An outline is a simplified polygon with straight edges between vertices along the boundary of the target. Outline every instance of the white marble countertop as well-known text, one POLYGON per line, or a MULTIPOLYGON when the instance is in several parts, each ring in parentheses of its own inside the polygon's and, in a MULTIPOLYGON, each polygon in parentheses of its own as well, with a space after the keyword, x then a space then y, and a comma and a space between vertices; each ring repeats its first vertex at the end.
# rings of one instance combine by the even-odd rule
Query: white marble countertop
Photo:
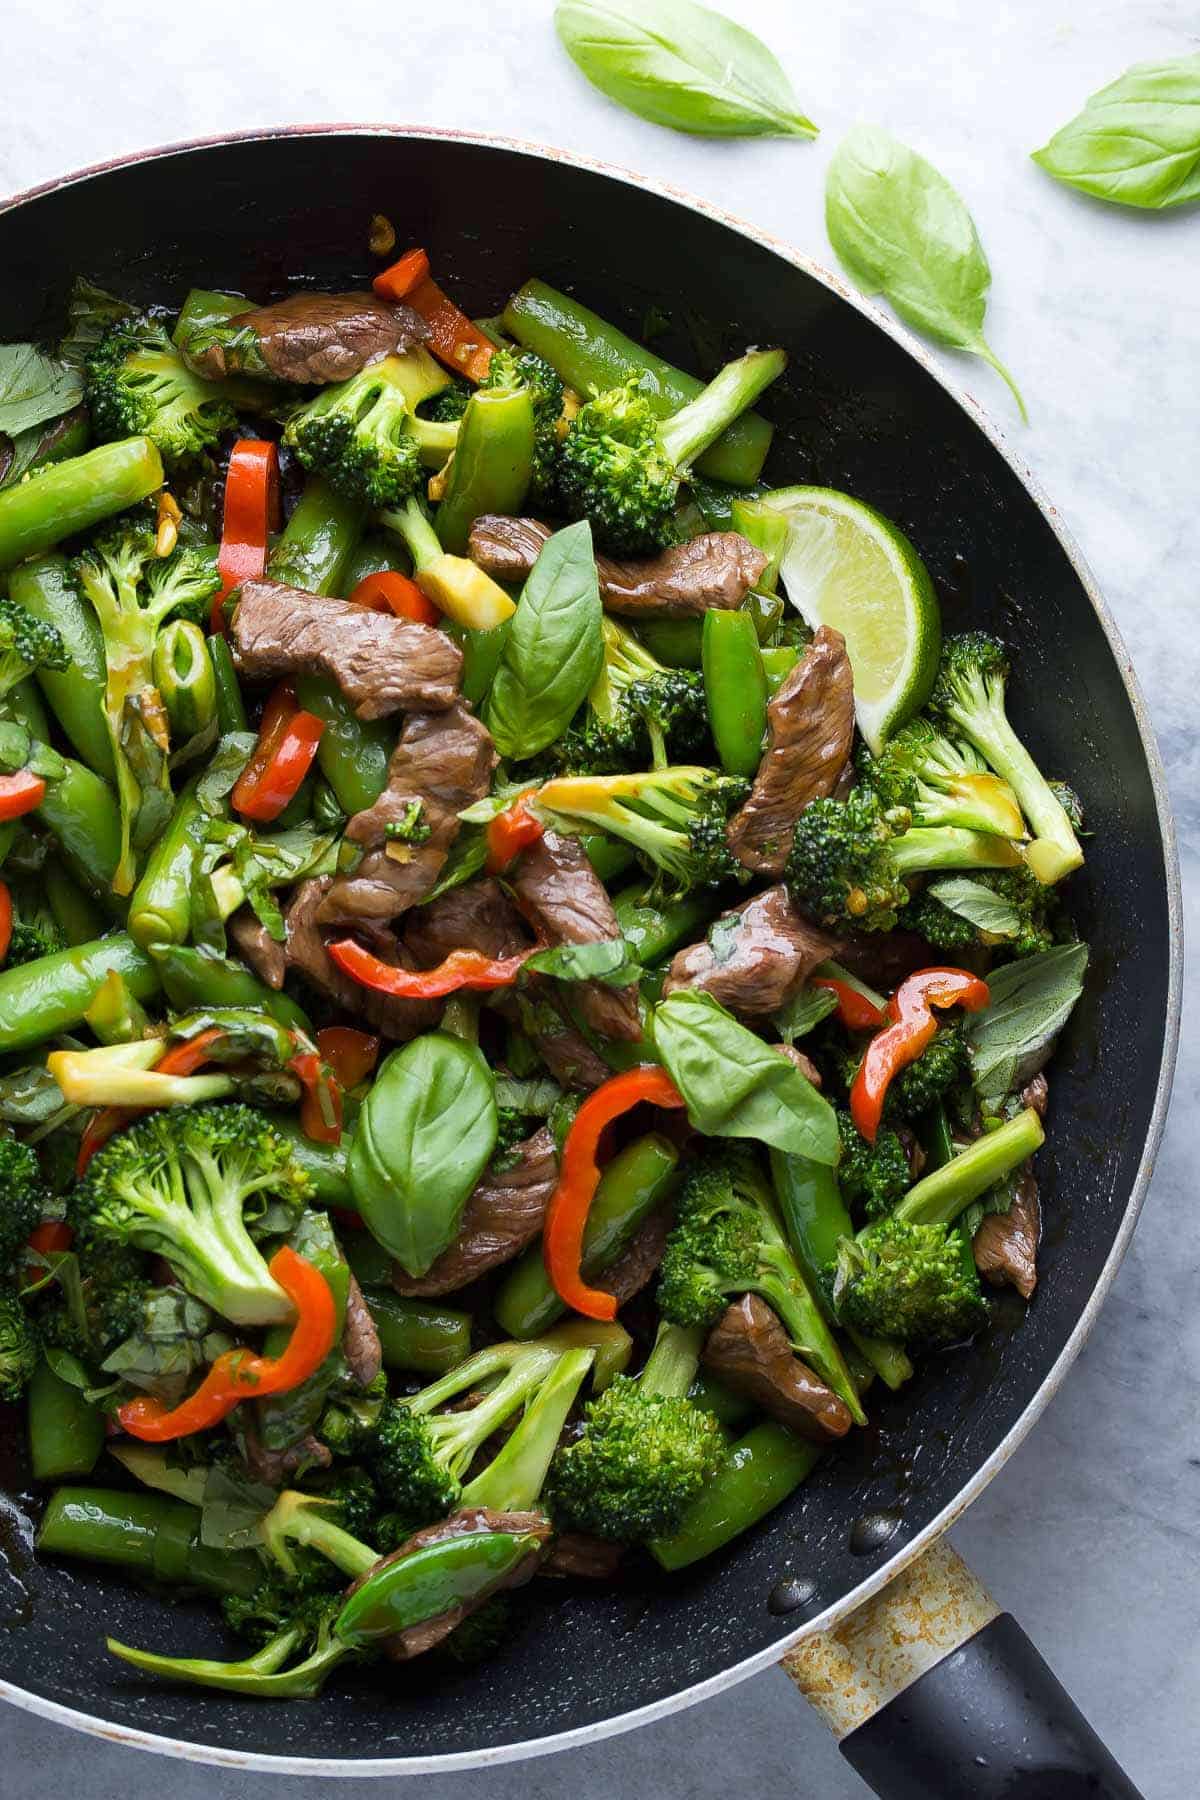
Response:
MULTIPOLYGON (((726 0, 726 10, 761 32, 790 69, 803 106, 824 128, 820 142, 709 143, 671 135, 622 114, 587 87, 556 46, 549 0, 446 0, 334 11, 305 0, 206 0, 203 9, 147 6, 146 0, 9 0, 3 25, 5 100, 0 122, 0 195, 121 152, 221 130, 309 121, 392 121, 475 128, 554 143, 675 181, 829 261, 822 223, 823 169, 843 129, 857 118, 885 125, 933 159, 967 196, 995 271, 988 336, 1023 385, 1033 425, 1024 432, 999 381, 966 358, 947 357, 953 379, 971 386, 1015 438, 1079 539, 1126 637, 1166 757, 1180 832, 1189 917, 1196 911, 1200 760, 1196 747, 1198 514, 1196 482, 1200 369, 1200 212, 1148 217, 1083 201, 1045 179, 1026 157, 1096 89, 1134 61, 1197 51, 1200 25, 1185 0, 935 0, 907 8, 866 0, 821 6, 786 0, 726 0)), ((1200 1063, 1185 1026, 1173 1117, 1136 1240, 1085 1354, 1037 1429, 957 1529, 955 1539, 1003 1604, 1013 1609, 1150 1800, 1189 1800, 1200 1763, 1200 1242, 1190 1130, 1200 1063)), ((865 1791, 781 1676, 772 1672, 643 1732, 521 1767, 423 1781, 426 1800, 560 1800, 581 1793, 701 1800, 728 1790, 854 1800, 865 1791)), ((7 1710, 0 1719, 10 1800, 152 1799, 167 1785, 178 1800, 283 1800, 295 1784, 158 1762, 7 1710)))

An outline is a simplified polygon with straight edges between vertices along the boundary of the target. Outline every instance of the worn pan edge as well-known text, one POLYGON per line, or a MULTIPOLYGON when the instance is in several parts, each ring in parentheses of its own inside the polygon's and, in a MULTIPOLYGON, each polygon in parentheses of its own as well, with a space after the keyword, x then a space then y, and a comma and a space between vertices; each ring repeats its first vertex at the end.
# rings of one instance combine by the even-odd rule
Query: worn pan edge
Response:
POLYGON ((953 382, 924 344, 888 313, 873 305, 830 270, 772 234, 678 187, 613 164, 535 142, 486 133, 394 124, 330 123, 248 130, 177 142, 112 158, 39 184, 0 203, 0 216, 38 198, 122 167, 241 142, 312 136, 400 137, 471 144, 558 162, 652 192, 714 220, 774 253, 837 295, 897 343, 959 404, 1009 465, 1057 538, 1100 623, 1132 707, 1154 795, 1164 860, 1168 921, 1168 982, 1162 1053, 1145 1147, 1112 1249, 1074 1329, 1031 1401, 1004 1439, 939 1515, 848 1595, 783 1639, 703 1682, 613 1718, 521 1743, 444 1755, 344 1760, 227 1750, 121 1726, 38 1696, 0 1678, 0 1698, 36 1715, 117 1744, 203 1764, 272 1773, 354 1778, 440 1773, 489 1767, 583 1747, 688 1708, 772 1666, 803 1637, 828 1629, 875 1594, 949 1529, 1012 1456, 1061 1385, 1096 1322, 1131 1238, 1146 1194, 1165 1126, 1177 1054, 1182 1003, 1183 940, 1181 879, 1176 834, 1162 759, 1137 677, 1122 638, 1083 554, 1031 468, 971 391, 953 382))

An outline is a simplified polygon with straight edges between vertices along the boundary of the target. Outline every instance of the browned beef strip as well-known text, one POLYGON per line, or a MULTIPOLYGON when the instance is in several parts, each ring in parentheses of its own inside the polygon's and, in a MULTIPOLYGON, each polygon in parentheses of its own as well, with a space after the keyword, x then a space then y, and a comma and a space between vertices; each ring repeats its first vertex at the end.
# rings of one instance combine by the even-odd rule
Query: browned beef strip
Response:
MULTIPOLYGON (((768 559, 737 532, 709 532, 646 559, 619 561, 600 555, 595 560, 605 610, 629 616, 698 616, 710 608, 736 609, 761 575, 768 559)), ((500 580, 520 581, 529 573, 552 528, 534 519, 486 515, 476 519, 469 534, 469 555, 484 570, 500 580)))
POLYGON ((758 1409, 812 1441, 831 1442, 846 1435, 853 1421, 847 1407, 793 1351, 785 1329, 771 1307, 757 1295, 747 1294, 728 1307, 707 1338, 701 1360, 722 1382, 751 1400, 758 1409))
MULTIPOLYGON (((332 1454, 310 1431, 285 1449, 268 1449, 261 1441, 255 1420, 245 1415, 241 1421, 241 1444, 243 1461, 248 1472, 254 1480, 274 1488, 281 1487, 300 1470, 328 1468, 332 1462, 332 1454)), ((242 1409, 245 1414, 253 1409, 242 1409)))
POLYGON ((472 948, 495 960, 515 955, 528 946, 530 939, 521 918, 498 881, 489 877, 464 884, 413 910, 405 920, 404 943, 420 966, 433 967, 457 948, 472 948))
POLYGON ((624 1546, 583 1533, 566 1532, 556 1538, 538 1568, 538 1576, 599 1581, 613 1580, 624 1555, 624 1546))
POLYGON ((822 1086, 822 1080, 819 1070, 809 1057, 796 1046, 781 1043, 770 1046, 794 1065, 811 1085, 819 1090, 822 1086))
POLYGON ((267 986, 277 991, 282 988, 287 968, 286 946, 273 938, 248 905, 242 908, 229 919, 228 932, 240 956, 267 986))
POLYGON ((341 1350, 351 1374, 361 1387, 367 1387, 377 1376, 382 1365, 382 1349, 377 1329, 356 1277, 350 1272, 341 1350))
POLYGON ((1026 1301, 1031 1298, 1037 1284, 1037 1253, 1041 1231, 1041 1214, 1037 1181, 1027 1169, 1017 1182, 1012 1204, 1008 1212, 986 1214, 973 1238, 974 1259, 981 1274, 993 1286, 1011 1285, 1026 1301))
POLYGON ((596 1274, 594 1281, 598 1288, 615 1296, 619 1307, 628 1303, 651 1281, 661 1262, 674 1218, 674 1203, 668 1202, 659 1207, 644 1221, 627 1247, 608 1267, 596 1274))
MULTIPOLYGON (((578 840, 548 830, 539 841, 522 852, 512 874, 512 890, 516 905, 541 941, 548 945, 575 944, 617 940, 621 934, 611 900, 578 840)), ((587 1026, 601 1035, 625 1041, 638 1041, 642 1035, 636 987, 616 988, 597 981, 570 984, 570 998, 587 1026)))
POLYGON ((1039 1072, 1022 1089, 1020 1097, 1022 1105, 1035 1111, 1040 1118, 1044 1119, 1047 1111, 1049 1090, 1047 1077, 1043 1072, 1039 1072))
POLYGON ((785 886, 780 882, 721 916, 710 928, 705 939, 676 953, 663 988, 664 995, 687 987, 709 993, 729 1010, 752 1017, 776 1013, 798 990, 817 965, 837 954, 838 945, 808 922, 795 907, 785 886))
POLYGON ((730 822, 727 836, 735 856, 750 869, 778 876, 784 869, 796 821, 810 801, 832 794, 851 749, 854 726, 853 686, 850 663, 841 633, 824 626, 819 629, 805 655, 786 678, 768 708, 768 740, 750 796, 730 822))
MULTIPOLYGON (((427 339, 427 326, 411 308, 389 304, 368 292, 324 294, 305 291, 293 294, 278 302, 236 316, 237 328, 247 327, 255 333, 258 351, 271 374, 279 380, 308 384, 324 384, 345 380, 384 355, 407 350, 427 339)), ((192 360, 209 377, 220 378, 230 371, 229 363, 243 366, 235 351, 227 362, 224 345, 212 345, 192 360)))
POLYGON ((580 1032, 561 1015, 554 996, 555 982, 538 977, 529 982, 528 990, 537 1000, 537 1021, 529 1031, 553 1078, 564 1088, 585 1092, 593 1090, 611 1077, 613 1070, 580 1032))
POLYGON ((363 721, 381 718, 400 710, 443 711, 455 703, 461 675, 462 652, 442 630, 270 581, 243 582, 231 630, 231 644, 239 672, 252 679, 301 674, 332 676, 363 721))
POLYGON ((398 1263, 393 1265, 392 1286, 403 1295, 426 1297, 446 1294, 469 1284, 486 1272, 511 1260, 541 1233, 547 1206, 557 1181, 558 1164, 552 1132, 545 1125, 516 1147, 517 1163, 501 1172, 486 1171, 468 1198, 457 1237, 421 1278, 410 1277, 398 1263))
MULTIPOLYGON (((395 998, 364 988, 338 969, 329 956, 316 917, 334 879, 326 876, 306 879, 295 890, 286 916, 288 969, 295 969, 318 991, 365 1028, 402 1043, 435 1025, 439 1013, 438 1003, 395 998)), ((406 966, 402 950, 386 932, 376 933, 371 948, 385 960, 397 961, 406 966)))
POLYGON ((387 787, 372 807, 351 817, 345 835, 368 849, 354 874, 336 878, 317 915, 320 924, 356 924, 364 920, 388 921, 425 899, 440 875, 449 850, 460 830, 459 811, 487 795, 497 758, 489 732, 460 699, 444 712, 415 714, 407 719, 389 763, 387 787), (387 825, 403 821, 414 800, 422 803, 421 822, 430 831, 421 844, 386 847, 387 825))
POLYGON ((842 941, 836 960, 860 981, 889 995, 906 976, 917 970, 944 961, 918 933, 897 929, 891 932, 848 934, 842 941))
POLYGON ((468 1616, 496 1592, 525 1585, 534 1574, 552 1534, 550 1523, 541 1513, 504 1513, 485 1508, 465 1508, 413 1534, 395 1551, 380 1560, 346 1589, 346 1599, 382 1568, 427 1547, 451 1538, 487 1532, 536 1537, 537 1543, 509 1576, 482 1591, 468 1604, 455 1606, 446 1612, 399 1633, 385 1641, 384 1652, 393 1661, 405 1661, 438 1645, 468 1616))

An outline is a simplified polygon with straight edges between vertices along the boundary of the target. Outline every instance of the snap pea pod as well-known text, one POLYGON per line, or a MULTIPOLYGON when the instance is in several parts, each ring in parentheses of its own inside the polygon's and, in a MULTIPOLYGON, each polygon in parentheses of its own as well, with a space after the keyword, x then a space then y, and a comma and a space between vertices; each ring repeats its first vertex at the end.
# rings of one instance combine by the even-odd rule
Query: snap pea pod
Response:
POLYGON ((71 584, 65 558, 50 554, 25 563, 12 572, 9 582, 10 596, 43 622, 54 626, 62 636, 69 660, 64 670, 38 669, 36 680, 72 747, 89 767, 109 781, 114 775, 113 753, 104 713, 107 672, 102 636, 94 611, 71 584))
POLYGON ((447 620, 445 627, 463 651, 463 665, 461 687, 463 698, 478 710, 489 692, 501 659, 511 624, 509 619, 487 630, 478 630, 454 624, 447 620))
POLYGON ((201 1509, 166 1494, 83 1487, 63 1487, 52 1494, 38 1534, 37 1547, 40 1552, 111 1565, 147 1579, 203 1589, 217 1595, 249 1596, 262 1579, 262 1565, 255 1551, 210 1548, 200 1541, 201 1509))
POLYGON ((653 1540, 648 1547, 661 1566, 670 1571, 681 1569, 716 1552, 756 1524, 783 1502, 808 1476, 822 1455, 821 1448, 794 1435, 780 1424, 770 1421, 755 1426, 734 1445, 726 1460, 685 1515, 681 1525, 670 1536, 653 1540))
POLYGON ((85 1021, 100 1044, 111 1045, 134 1042, 147 1036, 150 1020, 145 1010, 130 992, 124 978, 114 971, 103 981, 94 1001, 85 1014, 85 1021))
MULTIPOLYGON (((582 1270, 589 1280, 602 1278, 603 1272, 626 1249, 641 1225, 669 1191, 680 1153, 664 1138, 653 1132, 622 1149, 605 1168, 592 1202, 583 1241, 582 1270)), ((567 1309, 550 1283, 539 1241, 526 1250, 513 1266, 494 1297, 493 1312, 497 1323, 507 1337, 524 1340, 547 1330, 567 1309)))
POLYGON ((672 901, 668 907, 649 900, 650 885, 640 883, 625 890, 614 899, 613 905, 622 934, 636 960, 648 969, 683 944, 694 941, 696 935, 720 909, 721 902, 711 893, 697 892, 672 901))
POLYGON ((541 1545, 536 1535, 501 1532, 475 1532, 431 1544, 397 1559, 378 1562, 351 1594, 334 1623, 334 1635, 343 1643, 356 1647, 380 1644, 396 1634, 460 1606, 473 1606, 505 1583, 541 1545))
POLYGON ((756 774, 762 753, 767 717, 766 680, 754 622, 746 612, 711 609, 705 614, 702 632, 702 661, 707 709, 714 742, 723 768, 731 775, 749 779, 756 774))
MULTIPOLYGON (((669 416, 697 397, 705 383, 674 367, 571 298, 537 279, 528 281, 510 301, 503 315, 503 328, 525 348, 545 357, 569 386, 585 397, 620 385, 636 374, 643 376, 643 390, 659 417, 669 416)), ((757 413, 745 413, 698 459, 697 466, 705 475, 744 488, 756 483, 770 446, 774 428, 757 413)))
POLYGON ((10 689, 5 700, 5 712, 23 725, 32 737, 47 745, 50 741, 52 728, 47 710, 34 681, 28 678, 10 689))
POLYGON ((518 514, 533 478, 534 424, 532 400, 527 388, 479 390, 470 397, 461 422, 443 498, 433 521, 443 548, 454 555, 465 554, 470 524, 483 514, 518 514))
POLYGON ((241 691, 228 642, 220 633, 209 636, 206 641, 214 678, 217 722, 221 736, 234 732, 247 731, 248 723, 241 691))
POLYGON ((206 947, 160 943, 151 945, 147 958, 172 1008, 178 1011, 219 1008, 260 1008, 285 1027, 312 1031, 305 1011, 285 993, 271 989, 242 964, 206 947))
POLYGON ((126 510, 162 486, 163 470, 159 451, 147 437, 133 437, 99 446, 75 458, 46 467, 36 475, 0 493, 0 568, 8 568, 30 556, 37 556, 116 513, 126 510))
POLYGON ((214 326, 224 325, 232 318, 254 309, 253 303, 243 297, 210 290, 192 289, 188 293, 172 334, 174 343, 183 355, 189 361, 193 343, 214 326))
POLYGON ((294 685, 300 706, 322 720, 325 728, 317 745, 317 765, 345 814, 352 815, 373 805, 386 785, 388 761, 397 739, 397 723, 387 720, 359 721, 350 702, 336 683, 323 677, 301 676, 294 685))
POLYGON ((36 813, 51 831, 72 874, 95 897, 101 900, 114 916, 121 917, 125 902, 113 892, 113 879, 120 855, 121 841, 120 815, 116 794, 106 781, 83 763, 65 758, 66 772, 58 779, 49 781, 36 813))
POLYGON ((186 785, 176 802, 167 826, 153 847, 129 902, 128 929, 135 941, 145 949, 152 945, 183 944, 190 932, 192 891, 204 842, 208 816, 198 797, 198 775, 186 785))
POLYGON ((42 871, 42 884, 50 910, 68 945, 76 946, 101 936, 105 928, 105 920, 91 899, 73 879, 56 857, 48 857, 42 871))
POLYGON ((167 624, 156 640, 152 663, 154 679, 167 712, 173 745, 182 745, 213 724, 217 716, 216 677, 204 634, 194 621, 178 619, 167 624))
POLYGON ((637 630, 646 648, 663 664, 670 667, 698 670, 702 668, 702 620, 697 618, 662 618, 639 620, 637 630))
POLYGON ((26 1396, 26 1413, 31 1465, 34 1478, 45 1481, 89 1474, 100 1456, 105 1440, 105 1417, 100 1408, 86 1400, 80 1388, 62 1379, 45 1361, 40 1361, 31 1379, 26 1396))
POLYGON ((788 675, 800 659, 800 652, 796 647, 786 646, 763 647, 760 652, 766 682, 768 703, 774 697, 788 675))
POLYGON ((310 477, 286 526, 273 547, 266 568, 267 579, 295 586, 313 594, 332 595, 342 593, 345 576, 361 533, 366 508, 333 492, 321 477, 310 477))
POLYGON ((159 979, 154 964, 126 933, 114 935, 60 951, 39 960, 0 972, 0 1054, 21 1050, 78 1028, 106 976, 114 969, 124 977, 133 996, 141 1001, 150 1000, 159 990, 159 979))
POLYGON ((731 503, 731 527, 768 558, 767 566, 755 584, 760 593, 775 594, 781 561, 786 549, 790 528, 786 515, 758 499, 737 496, 731 503))
MULTIPOLYGON (((313 1183, 315 1201, 319 1205, 353 1212, 357 1211, 346 1171, 349 1134, 344 1132, 341 1144, 318 1143, 305 1135, 295 1114, 283 1112, 272 1115, 272 1122, 278 1133, 288 1141, 293 1159, 300 1165, 313 1183)), ((346 1255, 351 1267, 360 1281, 377 1279, 385 1282, 390 1279, 390 1258, 383 1273, 364 1275, 359 1267, 357 1252, 359 1245, 370 1237, 364 1230, 347 1233, 346 1255)))
POLYGON ((688 1398, 697 1406, 712 1413, 725 1428, 732 1429, 745 1422, 754 1412, 753 1406, 741 1395, 728 1388, 702 1370, 697 1376, 688 1392, 688 1398))
POLYGON ((384 1287, 365 1287, 364 1296, 378 1332, 385 1367, 432 1375, 446 1374, 469 1355, 471 1340, 471 1314, 446 1306, 435 1300, 402 1296, 384 1287))

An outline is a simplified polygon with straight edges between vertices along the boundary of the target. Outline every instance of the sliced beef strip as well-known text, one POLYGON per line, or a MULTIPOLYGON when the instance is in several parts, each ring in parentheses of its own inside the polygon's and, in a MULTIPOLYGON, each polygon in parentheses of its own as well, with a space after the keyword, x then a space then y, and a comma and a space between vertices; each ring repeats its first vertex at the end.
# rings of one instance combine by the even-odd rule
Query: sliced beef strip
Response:
POLYGON ((254 1480, 273 1488, 282 1487, 288 1479, 301 1470, 329 1468, 332 1463, 332 1455, 326 1445, 309 1432, 285 1449, 270 1449, 263 1445, 254 1420, 248 1417, 242 1421, 241 1434, 242 1457, 247 1470, 254 1480))
POLYGON ((229 919, 228 932, 240 956, 268 987, 278 991, 282 988, 287 968, 286 946, 274 939, 248 906, 242 908, 229 919))
POLYGON ((768 708, 768 740, 750 796, 730 822, 727 838, 735 855, 749 869, 777 876, 783 872, 795 825, 810 801, 832 794, 851 749, 854 726, 853 684, 850 664, 842 634, 823 625, 817 632, 805 655, 786 678, 768 708))
MULTIPOLYGON (((551 946, 617 940, 621 934, 611 900, 577 839, 547 831, 541 839, 522 853, 513 870, 512 889, 516 905, 541 941, 551 946)), ((642 1035, 636 987, 616 988, 597 981, 570 984, 570 997, 586 1026, 603 1036, 624 1041, 638 1041, 642 1035)))
POLYGON ((365 1388, 376 1378, 382 1365, 382 1349, 377 1329, 356 1277, 350 1272, 345 1317, 341 1346, 342 1354, 351 1373, 359 1386, 365 1388))
POLYGON ((388 921, 425 899, 437 880, 460 829, 459 811, 487 795, 497 758, 489 732, 460 699, 443 712, 417 713, 407 719, 388 765, 387 787, 372 807, 351 817, 345 835, 367 851, 354 874, 336 878, 317 915, 320 924, 355 924, 364 920, 388 921), (405 852, 401 861, 386 848, 387 826, 403 821, 414 801, 422 803, 421 822, 430 832, 421 844, 396 846, 405 852))
POLYGON ((796 909, 785 886, 780 882, 721 916, 710 929, 704 941, 681 950, 674 956, 663 990, 665 996, 685 987, 709 993, 730 1011, 753 1017, 775 1013, 795 994, 817 965, 836 955, 839 945, 816 929, 796 909))
MULTIPOLYGON (((334 878, 327 876, 310 878, 297 885, 286 916, 288 968, 296 970, 320 993, 369 1030, 401 1043, 434 1026, 439 1015, 438 1003, 395 998, 364 988, 338 969, 329 956, 316 918, 334 878)), ((385 932, 377 932, 371 946, 382 958, 406 965, 401 947, 385 932)))
POLYGON ((532 941, 522 920, 498 881, 488 877, 455 888, 413 911, 405 920, 404 944, 420 966, 433 967, 457 948, 470 947, 496 960, 517 954, 532 941))
POLYGON ((1032 1297, 1037 1281, 1037 1253, 1041 1232, 1041 1214, 1037 1180, 1027 1170, 1017 1182, 1011 1207, 1007 1212, 986 1214, 973 1238, 973 1253, 979 1273, 993 1286, 1011 1285, 1026 1301, 1032 1297))
POLYGON ((501 1172, 486 1171, 466 1201, 458 1236, 421 1278, 410 1277, 398 1263, 393 1265, 392 1284, 399 1294, 422 1297, 438 1296, 460 1289, 487 1272, 511 1260, 539 1235, 559 1175, 553 1133, 544 1125, 515 1148, 517 1162, 501 1172))
POLYGON ((466 1618, 496 1592, 525 1585, 535 1573, 553 1531, 549 1522, 541 1513, 504 1513, 485 1508, 466 1508, 413 1534, 395 1551, 383 1558, 346 1589, 346 1599, 383 1567, 446 1539, 492 1531, 537 1538, 537 1544, 508 1577, 498 1581, 468 1604, 454 1606, 446 1612, 386 1639, 383 1652, 393 1661, 406 1661, 438 1645, 466 1618))
POLYGON ((243 582, 231 630, 231 643, 239 673, 252 679, 303 674, 332 677, 363 721, 386 717, 400 710, 443 711, 455 703, 461 678, 462 652, 442 630, 271 581, 243 582))
MULTIPOLYGON (((249 328, 256 338, 258 353, 270 374, 279 380, 305 384, 325 384, 344 380, 387 354, 406 351, 426 340, 429 331, 420 316, 406 306, 392 305, 367 292, 328 294, 301 291, 272 304, 236 315, 236 328, 249 328)), ((227 359, 225 345, 214 344, 192 359, 196 367, 211 378, 221 378, 246 364, 234 349, 227 359)))
POLYGON ((814 1442, 827 1443, 847 1435, 853 1420, 847 1407, 794 1352, 783 1326, 772 1308, 757 1295, 747 1294, 728 1307, 707 1338, 701 1360, 725 1384, 751 1400, 759 1410, 814 1442))
POLYGON ((1044 1119, 1047 1111, 1049 1093, 1047 1076, 1042 1072, 1038 1072, 1023 1088, 1020 1095, 1022 1106, 1034 1110, 1040 1118, 1044 1119))
POLYGON ((539 1566, 538 1576, 597 1581, 612 1581, 624 1557, 624 1546, 583 1533, 567 1532, 556 1538, 539 1566))
POLYGON ((852 933, 843 938, 836 960, 861 981, 881 992, 890 994, 906 976, 921 968, 937 965, 945 960, 920 934, 902 929, 884 933, 852 933))
POLYGON ((595 1283, 598 1288, 615 1296, 619 1307, 624 1306, 646 1287, 656 1273, 663 1256, 674 1217, 674 1205, 669 1202, 660 1206, 644 1221, 627 1247, 608 1267, 596 1274, 595 1283))
MULTIPOLYGON (((607 611, 630 616, 699 616, 711 608, 737 608, 765 569, 768 559, 737 532, 709 532, 644 560, 618 561, 601 555, 596 558, 601 597, 607 611)), ((515 582, 528 575, 552 528, 534 519, 485 515, 474 521, 469 536, 468 552, 477 565, 498 579, 515 582)))
POLYGON ((791 1062, 814 1088, 820 1090, 823 1084, 820 1072, 810 1058, 796 1046, 780 1043, 770 1046, 791 1062))
POLYGON ((589 1092, 610 1078, 614 1072, 578 1029, 561 1015, 553 992, 556 984, 547 978, 536 977, 528 983, 528 990, 538 1001, 536 1019, 531 1023, 530 1034, 550 1072, 562 1087, 577 1091, 589 1092))

